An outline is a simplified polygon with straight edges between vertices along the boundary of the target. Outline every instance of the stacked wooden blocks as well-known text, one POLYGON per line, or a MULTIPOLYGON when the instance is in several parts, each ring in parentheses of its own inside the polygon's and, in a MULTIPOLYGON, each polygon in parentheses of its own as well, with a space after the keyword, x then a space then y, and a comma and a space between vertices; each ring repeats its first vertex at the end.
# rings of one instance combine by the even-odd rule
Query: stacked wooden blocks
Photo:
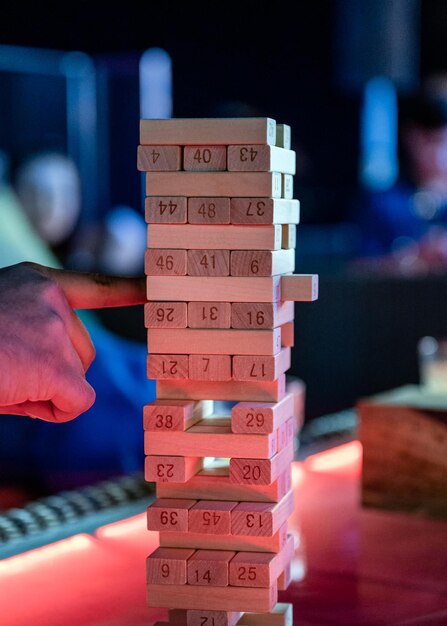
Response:
POLYGON ((170 623, 198 626, 270 625, 285 626, 291 622, 291 607, 277 603, 278 590, 287 588, 295 539, 287 531, 287 521, 295 506, 290 477, 298 419, 296 391, 286 389, 286 372, 290 366, 293 341, 294 301, 311 301, 317 299, 318 283, 316 275, 295 275, 295 231, 299 218, 299 201, 293 198, 294 151, 290 149, 290 127, 268 118, 235 118, 231 119, 177 119, 141 121, 138 169, 146 172, 146 220, 148 224, 148 247, 145 262, 148 301, 145 307, 145 324, 148 329, 147 377, 156 379, 157 399, 144 407, 145 479, 156 483, 157 500, 148 508, 148 530, 160 531, 160 547, 147 558, 147 605, 170 608, 170 623), (231 401, 231 416, 215 416, 213 401, 231 401))

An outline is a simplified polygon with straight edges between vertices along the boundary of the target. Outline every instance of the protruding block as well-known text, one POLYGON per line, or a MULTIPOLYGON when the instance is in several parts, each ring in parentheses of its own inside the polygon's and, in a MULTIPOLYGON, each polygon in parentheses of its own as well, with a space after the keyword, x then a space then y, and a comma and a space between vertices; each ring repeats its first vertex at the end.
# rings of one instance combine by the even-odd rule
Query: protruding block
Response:
POLYGON ((281 276, 281 300, 304 301, 315 301, 318 297, 318 275, 313 275, 298 274, 292 275, 281 276))
POLYGON ((145 219, 148 224, 159 223, 174 223, 183 224, 187 222, 187 197, 169 196, 148 196, 145 200, 145 219))
POLYGON ((178 145, 180 136, 184 145, 223 145, 243 143, 276 145, 276 121, 270 118, 260 117, 252 118, 194 118, 144 119, 140 120, 140 144, 144 145, 149 144, 178 145))
POLYGON ((187 317, 187 302, 158 302, 149 302, 144 305, 144 324, 146 328, 186 328, 188 324, 187 317))
POLYGON ((281 325, 281 346, 291 348, 294 346, 294 323, 295 322, 291 321, 281 325))
POLYGON ((299 223, 300 213, 300 202, 296 199, 277 199, 261 197, 232 197, 230 215, 232 224, 295 224, 299 223))
POLYGON ((232 311, 231 318, 231 324, 233 328, 246 329, 261 329, 274 328, 279 326, 294 319, 294 305, 293 301, 271 302, 234 302, 231 306, 232 311))
POLYGON ((187 610, 187 626, 235 626, 242 615, 242 612, 228 611, 230 612, 225 611, 193 610, 187 610))
POLYGON ((203 458, 160 455, 146 456, 145 461, 145 481, 161 483, 167 482, 184 483, 188 480, 203 468, 203 458))
POLYGON ((144 430, 153 431, 158 431, 162 430, 171 431, 185 431, 203 418, 213 414, 214 403, 208 400, 204 400, 195 402, 188 400, 167 400, 157 399, 144 406, 143 411, 143 426, 144 430))
POLYGON ((230 198, 226 197, 188 197, 188 222, 191 224, 230 224, 230 198))
POLYGON ((188 532, 188 511, 193 507, 196 502, 195 500, 181 499, 157 499, 147 508, 147 529, 153 531, 165 531, 188 532))
POLYGON ((293 176, 289 173, 286 173, 282 174, 282 190, 281 197, 285 198, 286 199, 292 199, 293 197, 293 176))
POLYGON ((259 484, 269 484, 273 481, 283 472, 287 469, 293 460, 294 456, 294 445, 293 442, 270 459, 239 459, 235 458, 230 460, 230 482, 254 485, 259 484))
POLYGON ((147 357, 147 377, 150 379, 188 379, 189 375, 188 364, 188 355, 164 354, 149 354, 147 357))
POLYGON ((229 581, 229 564, 231 560, 237 553, 233 551, 203 550, 197 550, 188 562, 187 577, 189 585, 212 586, 224 587, 228 585, 229 581))
POLYGON ((151 171, 155 172, 160 171, 180 171, 182 163, 181 156, 181 146, 154 146, 156 145, 147 146, 139 145, 137 152, 137 169, 140 171, 151 171))
POLYGON ((282 243, 281 245, 282 249, 293 249, 293 252, 296 247, 296 224, 282 224, 282 243))
POLYGON ((291 352, 290 348, 283 348, 280 352, 273 356, 233 356, 233 377, 235 380, 248 381, 258 380, 263 381, 272 381, 276 379, 290 368, 291 362, 291 352))
POLYGON ((271 251, 259 250, 241 251, 237 250, 231 252, 231 276, 250 276, 255 277, 276 275, 294 271, 295 267, 295 254, 294 250, 283 250, 271 251))
POLYGON ((200 146, 196 145, 194 146, 185 146, 183 150, 183 166, 185 171, 225 171, 227 168, 227 147, 222 145, 213 145, 200 146))
POLYGON ((232 305, 228 302, 188 302, 188 327, 201 329, 212 328, 230 328, 231 324, 231 309, 232 305))
POLYGON ((231 535, 231 512, 239 503, 235 501, 231 502, 223 502, 208 500, 201 500, 194 505, 189 511, 188 524, 191 531, 195 533, 201 533, 217 535, 231 535))
POLYGON ((189 249, 187 252, 188 266, 188 276, 228 276, 230 272, 230 254, 229 250, 193 250, 189 249))
POLYGON ((281 375, 276 381, 199 381, 177 380, 159 380, 156 384, 156 388, 157 396, 166 399, 176 399, 207 400, 211 398, 215 400, 226 400, 231 401, 240 400, 244 400, 264 402, 276 402, 284 396, 285 390, 285 375, 281 375))
POLYGON ((225 355, 201 354, 202 355, 191 354, 189 357, 189 378, 195 380, 222 381, 229 381, 232 377, 232 369, 231 356, 225 355))
POLYGON ((292 576, 292 571, 291 564, 288 564, 278 578, 278 590, 285 591, 289 586, 293 579, 292 576))
POLYGON ((205 197, 214 196, 234 197, 232 196, 248 197, 256 196, 282 198, 282 175, 278 172, 183 172, 146 172, 146 195, 152 195, 201 196, 205 197))
POLYGON ((290 418, 294 415, 294 394, 288 393, 278 403, 258 402, 240 402, 232 408, 232 428, 233 432, 246 433, 270 433, 275 431, 290 418))
POLYGON ((295 174, 296 168, 296 155, 294 151, 275 146, 263 145, 228 145, 228 171, 280 172, 291 175, 295 174))
POLYGON ((276 146, 281 147, 287 149, 291 149, 291 129, 290 125, 284 124, 276 124, 276 146))
POLYGON ((155 276, 166 276, 168 275, 183 276, 187 274, 187 255, 186 250, 174 249, 154 249, 147 249, 145 253, 145 274, 155 276))
POLYGON ((293 557, 294 549, 294 545, 293 536, 288 537, 285 547, 278 554, 243 552, 239 552, 232 560, 229 565, 229 577, 230 585, 234 586, 249 587, 270 587, 277 579, 287 565, 289 565, 293 557))
POLYGON ((146 558, 146 578, 148 584, 179 585, 186 584, 187 578, 187 563, 189 558, 193 556, 195 551, 191 549, 163 548, 159 548, 146 558))
POLYGON ((241 502, 232 510, 231 517, 231 532, 236 535, 245 535, 272 536, 281 528, 286 524, 289 517, 294 512, 294 494, 292 490, 283 497, 279 503, 274 504, 255 502, 241 502))

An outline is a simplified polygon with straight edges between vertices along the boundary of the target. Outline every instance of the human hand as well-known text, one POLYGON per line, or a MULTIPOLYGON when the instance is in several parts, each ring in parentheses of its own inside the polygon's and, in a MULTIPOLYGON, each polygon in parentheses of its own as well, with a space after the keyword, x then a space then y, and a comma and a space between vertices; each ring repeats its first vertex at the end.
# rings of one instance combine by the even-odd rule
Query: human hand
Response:
POLYGON ((58 270, 31 263, 21 263, 0 270, 0 413, 24 415, 53 422, 63 422, 73 419, 91 407, 95 399, 95 393, 84 376, 95 356, 95 350, 87 330, 73 309, 86 308, 99 308, 140 304, 146 301, 144 278, 125 278, 58 270))

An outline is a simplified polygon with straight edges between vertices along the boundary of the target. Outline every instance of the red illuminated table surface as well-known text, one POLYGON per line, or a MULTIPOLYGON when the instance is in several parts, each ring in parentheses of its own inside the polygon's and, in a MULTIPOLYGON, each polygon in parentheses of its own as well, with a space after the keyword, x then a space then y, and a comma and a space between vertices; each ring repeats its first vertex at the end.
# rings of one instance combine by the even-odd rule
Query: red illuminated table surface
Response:
MULTIPOLYGON (((357 442, 352 442, 293 464, 296 513, 290 521, 291 532, 299 532, 302 540, 293 563, 294 581, 286 592, 280 592, 280 600, 294 602, 294 623, 315 626, 326 624, 355 625, 447 625, 447 522, 434 521, 407 515, 360 509, 358 505, 361 462, 361 445, 357 442)), ((94 536, 81 534, 47 546, 0 561, 0 624, 6 626, 134 626, 147 625, 166 618, 166 611, 145 608, 145 557, 157 546, 157 534, 147 531, 143 514, 98 529, 94 536)))

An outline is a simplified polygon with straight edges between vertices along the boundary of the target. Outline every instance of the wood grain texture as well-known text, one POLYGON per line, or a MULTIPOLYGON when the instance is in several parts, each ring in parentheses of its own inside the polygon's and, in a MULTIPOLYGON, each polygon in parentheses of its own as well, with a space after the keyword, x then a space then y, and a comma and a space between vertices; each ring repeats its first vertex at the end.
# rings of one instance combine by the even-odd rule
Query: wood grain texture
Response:
POLYGON ((296 249, 296 224, 282 224, 282 234, 281 249, 296 249))
POLYGON ((139 145, 137 151, 137 169, 140 171, 177 171, 181 170, 182 164, 181 146, 147 146, 139 145))
POLYGON ((238 458, 230 459, 230 481, 234 483, 240 483, 249 485, 264 484, 271 484, 282 473, 287 470, 293 460, 294 454, 294 446, 292 442, 285 448, 279 451, 275 456, 270 459, 258 459, 238 458))
POLYGON ((288 537, 286 544, 282 550, 277 554, 245 552, 239 552, 232 560, 229 565, 229 581, 231 586, 252 587, 270 587, 277 579, 282 572, 290 563, 293 557, 294 551, 294 542, 293 537, 288 537))
POLYGON ((276 402, 284 396, 285 392, 285 375, 281 375, 276 381, 202 381, 180 380, 159 380, 156 384, 156 393, 159 398, 170 399, 210 400, 208 399, 234 401, 239 400, 267 402, 276 402))
POLYGON ((145 200, 145 220, 148 224, 159 223, 172 223, 183 224, 187 222, 187 198, 175 196, 148 196, 145 200))
POLYGON ((188 322, 188 327, 200 329, 219 328, 230 328, 231 324, 231 315, 232 305, 228 302, 188 302, 187 310, 188 322))
POLYGON ((291 275, 281 276, 281 300, 302 301, 314 301, 318 299, 318 275, 308 274, 293 274, 291 275))
POLYGON ((291 129, 290 125, 284 124, 276 124, 276 146, 281 147, 287 149, 291 149, 291 129))
POLYGON ((210 550, 197 550, 188 561, 187 568, 187 580, 189 585, 211 587, 226 587, 229 583, 229 564, 232 559, 236 555, 236 551, 210 550))
POLYGON ((296 199, 278 199, 258 197, 231 197, 230 216, 232 224, 295 224, 299 223, 300 215, 300 202, 296 199))
POLYGON ((188 324, 187 311, 187 302, 158 302, 147 302, 144 306, 144 324, 146 328, 186 328, 188 324))
POLYGON ((237 355, 233 357, 233 376, 234 380, 249 381, 257 380, 262 381, 272 381, 276 379, 290 368, 291 362, 291 349, 284 346, 279 353, 273 356, 239 356, 237 355))
POLYGON ((231 532, 236 535, 263 536, 272 536, 287 523, 288 518, 294 512, 294 495, 291 489, 278 503, 274 504, 254 502, 242 502, 233 509, 231 516, 231 532))
POLYGON ((293 272, 295 268, 295 254, 294 250, 279 250, 275 251, 257 250, 251 250, 241 251, 237 250, 231 252, 231 276, 238 276, 263 277, 293 272))
POLYGON ((183 276, 187 274, 187 254, 186 250, 174 249, 160 249, 154 248, 145 250, 145 257, 144 270, 146 275, 159 276, 167 276, 171 275, 178 276, 183 276))
POLYGON ((228 381, 232 379, 232 358, 228 355, 202 354, 201 355, 191 354, 189 357, 189 378, 193 380, 224 381, 228 381))
POLYGON ((180 499, 157 499, 147 508, 147 529, 153 531, 166 531, 187 532, 189 521, 189 511, 195 504, 196 500, 180 499))
POLYGON ((227 501, 222 502, 209 500, 200 500, 190 510, 188 514, 188 528, 189 532, 217 535, 231 535, 231 512, 239 503, 235 501, 231 502, 227 501))
POLYGON ((186 616, 187 622, 187 626, 235 626, 242 615, 242 612, 229 611, 231 612, 223 611, 193 610, 188 610, 186 616))
POLYGON ((280 302, 237 302, 231 304, 231 325, 233 328, 246 329, 261 329, 274 328, 279 326, 294 319, 294 303, 291 301, 284 301, 280 302))
POLYGON ((179 400, 164 400, 158 399, 149 403, 143 407, 143 426, 144 430, 153 431, 161 431, 165 430, 169 432, 182 431, 186 430, 197 422, 213 413, 214 403, 208 400, 201 401, 179 400))
POLYGON ((279 198, 283 197, 283 184, 282 175, 278 172, 183 172, 149 172, 145 173, 146 181, 146 195, 155 195, 160 196, 167 195, 200 197, 219 196, 231 197, 235 196, 242 197, 250 197, 255 196, 279 198))
POLYGON ((146 560, 146 580, 148 584, 177 585, 187 584, 187 562, 196 552, 192 549, 188 549, 166 548, 162 547, 157 549, 148 556, 146 560))
POLYGON ((238 402, 232 409, 232 431, 236 433, 271 433, 275 431, 284 423, 294 415, 294 394, 289 392, 277 403, 261 402, 238 402))
POLYGON ((190 276, 228 276, 230 273, 230 250, 193 250, 189 249, 187 252, 187 274, 190 276))
POLYGON ((226 197, 188 197, 188 222, 191 224, 206 224, 210 225, 217 224, 230 224, 230 198, 226 197))
POLYGON ((149 482, 166 483, 164 482, 184 483, 188 480, 203 468, 203 459, 194 457, 170 456, 166 455, 145 456, 145 480, 149 482))
POLYGON ((176 547, 202 549, 231 550, 240 550, 254 552, 267 552, 276 553, 280 551, 285 544, 287 536, 287 525, 285 524, 272 536, 248 535, 219 535, 191 532, 160 532, 160 545, 168 547, 176 547))
POLYGON ((223 145, 200 145, 202 146, 197 145, 193 146, 184 146, 183 151, 183 169, 186 171, 225 171, 227 168, 227 147, 223 145))
POLYGON ((264 146, 245 144, 247 145, 228 145, 228 171, 235 171, 274 172, 279 172, 294 175, 296 171, 296 155, 294 151, 275 146, 263 145, 264 146))

